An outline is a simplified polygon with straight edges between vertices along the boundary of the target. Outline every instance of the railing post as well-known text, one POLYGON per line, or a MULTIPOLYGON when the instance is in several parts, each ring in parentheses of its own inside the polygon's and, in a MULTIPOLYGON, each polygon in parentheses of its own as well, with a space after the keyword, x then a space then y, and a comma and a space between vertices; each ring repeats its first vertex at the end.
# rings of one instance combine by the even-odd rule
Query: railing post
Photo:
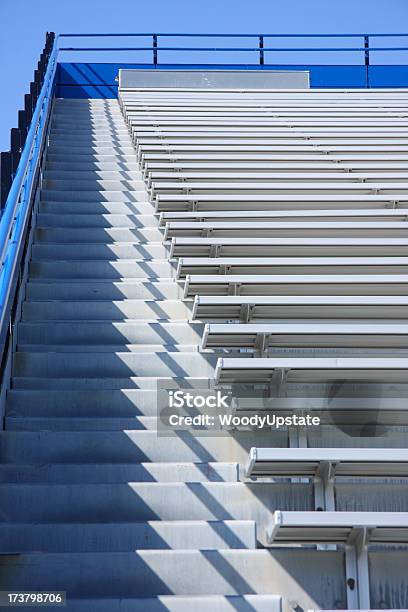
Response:
POLYGON ((153 34, 153 61, 154 67, 157 67, 158 59, 158 53, 157 48, 158 44, 157 39, 157 35, 155 34, 153 34))
POLYGON ((18 114, 18 129, 20 130, 21 136, 21 146, 24 147, 25 142, 28 130, 27 118, 26 115, 25 111, 19 109, 18 114))
POLYGON ((0 210, 3 210, 5 204, 9 193, 12 182, 12 156, 10 151, 0 153, 0 210))
POLYGON ((12 174, 14 178, 16 172, 21 155, 22 148, 21 139, 21 131, 17 128, 12 128, 10 135, 10 150, 11 154, 12 174))
POLYGON ((264 38, 261 34, 259 37, 259 61, 260 65, 264 65, 264 38))
POLYGON ((369 36, 365 34, 364 39, 364 61, 366 69, 366 86, 368 89, 369 85, 369 81, 370 59, 370 53, 369 36))

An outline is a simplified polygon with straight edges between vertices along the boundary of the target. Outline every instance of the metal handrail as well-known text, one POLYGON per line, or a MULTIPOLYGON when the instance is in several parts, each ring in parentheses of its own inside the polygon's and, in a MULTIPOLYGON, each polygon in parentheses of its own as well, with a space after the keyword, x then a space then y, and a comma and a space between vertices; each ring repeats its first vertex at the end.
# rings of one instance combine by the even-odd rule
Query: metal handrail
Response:
MULTIPOLYGON (((370 46, 370 39, 377 38, 408 38, 408 33, 398 33, 389 34, 385 33, 325 34, 278 34, 264 33, 244 34, 176 33, 102 33, 98 34, 92 33, 67 33, 59 35, 59 38, 131 38, 152 38, 152 45, 148 44, 139 46, 60 46, 59 51, 82 52, 152 52, 152 64, 156 67, 160 64, 158 60, 158 52, 164 51, 183 52, 213 52, 217 53, 224 52, 244 52, 257 53, 259 57, 258 65, 265 66, 265 52, 291 52, 312 53, 319 52, 323 53, 356 52, 364 54, 362 64, 368 68, 370 64, 370 52, 397 52, 408 51, 408 47, 400 44, 370 46), (221 39, 257 39, 257 46, 244 47, 240 46, 189 46, 183 47, 175 45, 169 45, 159 46, 158 41, 159 37, 168 39, 183 38, 204 39, 208 38, 221 39), (289 46, 281 47, 266 45, 266 38, 275 40, 280 38, 285 39, 335 39, 348 40, 362 39, 363 45, 358 44, 348 47, 340 45, 330 47, 326 46, 298 47, 289 46)), ((184 66, 195 65, 187 62, 184 66)))
MULTIPOLYGON (((175 47, 146 46, 142 47, 60 47, 59 51, 150 51, 156 50, 159 51, 192 51, 237 52, 246 51, 259 52, 260 47, 175 47)), ((262 47, 263 51, 289 52, 293 51, 312 52, 320 52, 324 51, 332 52, 355 51, 366 51, 367 47, 323 47, 319 48, 297 47, 290 48, 270 47, 262 47)), ((369 51, 408 51, 408 47, 369 47, 369 51)))
POLYGON ((42 88, 38 98, 25 144, 19 163, 18 168, 9 192, 0 222, 0 331, 2 330, 11 288, 12 281, 17 262, 17 257, 20 247, 26 220, 35 186, 35 179, 41 159, 40 154, 44 143, 46 127, 51 108, 58 54, 57 41, 55 41, 49 60, 42 88))

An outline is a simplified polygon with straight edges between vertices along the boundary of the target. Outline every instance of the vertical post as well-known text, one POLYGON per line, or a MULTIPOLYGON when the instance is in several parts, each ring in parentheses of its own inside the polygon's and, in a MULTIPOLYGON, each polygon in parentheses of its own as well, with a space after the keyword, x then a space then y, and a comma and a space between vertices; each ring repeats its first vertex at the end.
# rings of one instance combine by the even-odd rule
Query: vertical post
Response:
POLYGON ((259 37, 259 61, 260 65, 264 65, 264 38, 261 34, 259 37))
POLYGON ((19 128, 12 128, 10 138, 10 146, 12 169, 13 178, 17 170, 18 165, 21 155, 21 149, 22 151, 21 142, 21 134, 19 128))
POLYGON ((12 182, 12 156, 10 151, 0 153, 0 211, 4 208, 12 182))
POLYGON ((25 111, 19 109, 18 114, 18 127, 20 131, 21 135, 21 146, 24 147, 25 142, 28 130, 27 127, 27 120, 25 111))
POLYGON ((369 81, 370 59, 370 53, 369 36, 365 34, 364 39, 364 61, 366 69, 366 87, 369 88, 370 86, 369 81))
POLYGON ((155 69, 157 66, 158 60, 158 56, 157 45, 158 47, 157 39, 157 35, 155 34, 153 34, 153 62, 155 69))

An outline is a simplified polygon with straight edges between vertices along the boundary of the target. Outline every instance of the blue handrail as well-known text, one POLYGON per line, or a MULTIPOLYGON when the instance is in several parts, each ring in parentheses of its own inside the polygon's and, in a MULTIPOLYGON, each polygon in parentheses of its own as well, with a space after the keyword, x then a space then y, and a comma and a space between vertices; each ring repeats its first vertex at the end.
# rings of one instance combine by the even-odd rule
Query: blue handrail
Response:
MULTIPOLYGON (((332 57, 333 53, 346 52, 357 52, 362 54, 362 65, 370 66, 370 52, 397 52, 408 51, 408 43, 404 45, 395 40, 399 38, 408 38, 408 33, 354 33, 324 34, 320 33, 310 34, 251 33, 218 33, 214 34, 206 33, 106 33, 65 33, 60 35, 59 39, 98 38, 127 38, 132 39, 151 38, 152 44, 125 46, 107 46, 103 44, 96 46, 89 46, 75 45, 58 47, 61 52, 122 52, 152 52, 152 63, 156 68, 159 64, 158 53, 162 51, 183 52, 212 52, 219 53, 244 52, 257 53, 259 58, 257 63, 263 66, 266 64, 265 53, 274 52, 328 53, 332 57), (257 45, 246 47, 240 46, 199 46, 195 44, 184 47, 170 44, 158 45, 158 38, 175 39, 179 38, 206 39, 257 39, 257 45), (285 46, 281 47, 269 43, 278 39, 289 39, 310 40, 314 38, 334 40, 339 39, 343 41, 348 39, 352 45, 347 47, 341 44, 330 46, 285 46), (388 45, 370 44, 370 39, 389 38, 396 42, 388 45), (355 44, 356 39, 362 39, 362 44, 355 44)), ((184 66, 196 64, 187 62, 184 66)))
POLYGON ((49 60, 42 88, 38 98, 20 161, 7 198, 3 214, 0 220, 0 329, 2 331, 7 308, 13 277, 17 262, 25 225, 30 206, 38 168, 41 160, 40 154, 43 146, 52 100, 58 54, 57 41, 55 41, 49 60))

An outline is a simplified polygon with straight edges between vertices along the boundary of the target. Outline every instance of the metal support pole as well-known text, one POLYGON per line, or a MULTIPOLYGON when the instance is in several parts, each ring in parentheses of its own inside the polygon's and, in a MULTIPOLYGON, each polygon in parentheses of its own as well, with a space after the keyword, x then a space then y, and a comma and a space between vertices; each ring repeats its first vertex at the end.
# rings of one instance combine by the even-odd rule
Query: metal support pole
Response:
POLYGON ((12 183, 12 156, 10 151, 0 153, 0 209, 3 209, 12 183))
POLYGON ((14 176, 15 172, 16 172, 21 155, 22 146, 21 145, 21 131, 17 128, 12 128, 10 138, 10 149, 12 161, 12 175, 14 176))
POLYGON ((260 65, 264 65, 264 38, 261 34, 261 36, 259 36, 259 61, 260 65))
POLYGON ((364 39, 364 61, 366 69, 366 87, 369 88, 370 86, 369 78, 370 62, 370 53, 369 36, 365 34, 364 39))
POLYGON ((369 571, 368 560, 368 551, 367 547, 369 538, 369 531, 365 528, 357 527, 352 530, 345 548, 346 564, 347 599, 348 609, 361 609, 366 610, 370 609, 369 571))
POLYGON ((25 142, 28 130, 27 119, 25 111, 19 109, 18 114, 18 127, 20 131, 21 135, 21 147, 23 147, 25 142))
POLYGON ((155 68, 157 67, 158 59, 158 54, 157 47, 158 45, 157 36, 155 33, 153 36, 153 63, 155 68))

